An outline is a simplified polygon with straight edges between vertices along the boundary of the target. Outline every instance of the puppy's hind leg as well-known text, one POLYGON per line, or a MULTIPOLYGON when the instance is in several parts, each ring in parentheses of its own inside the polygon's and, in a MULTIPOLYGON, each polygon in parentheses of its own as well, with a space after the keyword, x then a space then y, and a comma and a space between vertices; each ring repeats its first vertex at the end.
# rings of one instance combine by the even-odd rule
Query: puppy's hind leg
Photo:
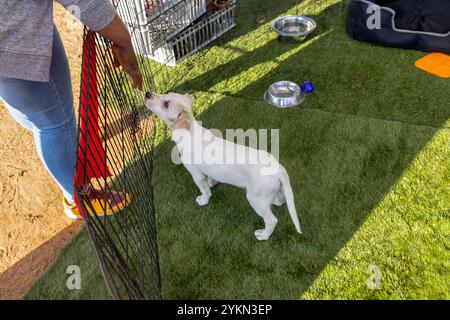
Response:
POLYGON ((252 193, 247 193, 247 198, 249 202, 258 215, 262 217, 264 221, 265 225, 265 229, 256 230, 255 233, 257 240, 268 240, 273 232, 278 221, 272 212, 271 207, 271 198, 264 196, 257 196, 250 194, 252 193))

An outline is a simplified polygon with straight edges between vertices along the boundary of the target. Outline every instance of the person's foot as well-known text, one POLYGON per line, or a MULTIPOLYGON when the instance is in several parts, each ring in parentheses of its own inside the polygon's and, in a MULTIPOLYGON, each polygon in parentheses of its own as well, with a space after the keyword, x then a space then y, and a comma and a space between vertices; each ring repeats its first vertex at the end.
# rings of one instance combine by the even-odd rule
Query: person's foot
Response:
MULTIPOLYGON (((105 214, 108 215, 119 212, 131 203, 131 197, 128 193, 122 192, 116 192, 112 191, 107 193, 106 196, 102 191, 94 190, 89 192, 88 196, 89 198, 89 203, 85 202, 85 207, 90 215, 104 216, 105 214)), ((75 203, 76 202, 69 202, 64 197, 63 201, 63 205, 66 216, 72 219, 81 219, 82 217, 75 203)))

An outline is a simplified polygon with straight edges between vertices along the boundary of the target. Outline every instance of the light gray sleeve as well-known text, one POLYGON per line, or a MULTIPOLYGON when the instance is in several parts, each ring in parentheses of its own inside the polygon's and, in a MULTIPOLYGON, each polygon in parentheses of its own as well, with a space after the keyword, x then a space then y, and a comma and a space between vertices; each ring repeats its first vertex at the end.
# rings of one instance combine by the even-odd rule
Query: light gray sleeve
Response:
POLYGON ((94 31, 100 30, 109 24, 113 19, 116 14, 116 11, 110 0, 57 0, 57 2, 61 3, 65 8, 77 18, 94 31))

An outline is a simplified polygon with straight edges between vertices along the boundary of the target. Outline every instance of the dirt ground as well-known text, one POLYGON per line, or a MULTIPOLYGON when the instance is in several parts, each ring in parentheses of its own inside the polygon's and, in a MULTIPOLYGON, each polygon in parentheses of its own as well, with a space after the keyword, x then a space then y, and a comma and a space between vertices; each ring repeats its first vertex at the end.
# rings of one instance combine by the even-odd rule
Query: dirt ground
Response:
MULTIPOLYGON (((10 116, 4 107, 0 102, 0 246, 0 299, 15 299, 20 298, 39 275, 46 270, 57 255, 59 251, 82 226, 82 222, 74 222, 66 218, 62 210, 62 195, 58 188, 49 175, 36 154, 32 136, 29 132, 19 126, 10 116)), ((77 21, 59 5, 55 3, 54 8, 55 23, 60 31, 69 60, 72 76, 73 89, 76 107, 78 103, 81 62, 82 24, 77 21)))

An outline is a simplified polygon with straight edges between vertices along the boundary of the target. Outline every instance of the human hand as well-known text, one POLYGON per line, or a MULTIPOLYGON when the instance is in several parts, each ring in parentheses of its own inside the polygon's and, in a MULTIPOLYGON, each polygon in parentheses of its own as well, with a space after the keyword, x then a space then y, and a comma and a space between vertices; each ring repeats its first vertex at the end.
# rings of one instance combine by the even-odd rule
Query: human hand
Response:
POLYGON ((134 51, 133 50, 131 43, 130 44, 122 47, 114 43, 112 47, 112 51, 114 58, 114 66, 118 67, 122 66, 123 70, 129 75, 131 79, 133 84, 133 88, 137 89, 142 91, 142 78, 134 51))
POLYGON ((121 19, 116 15, 112 21, 106 26, 104 28, 97 31, 100 35, 109 40, 113 43, 112 50, 114 58, 114 66, 118 67, 122 66, 123 69, 131 78, 134 88, 142 91, 142 78, 132 44, 130 35, 121 19))

